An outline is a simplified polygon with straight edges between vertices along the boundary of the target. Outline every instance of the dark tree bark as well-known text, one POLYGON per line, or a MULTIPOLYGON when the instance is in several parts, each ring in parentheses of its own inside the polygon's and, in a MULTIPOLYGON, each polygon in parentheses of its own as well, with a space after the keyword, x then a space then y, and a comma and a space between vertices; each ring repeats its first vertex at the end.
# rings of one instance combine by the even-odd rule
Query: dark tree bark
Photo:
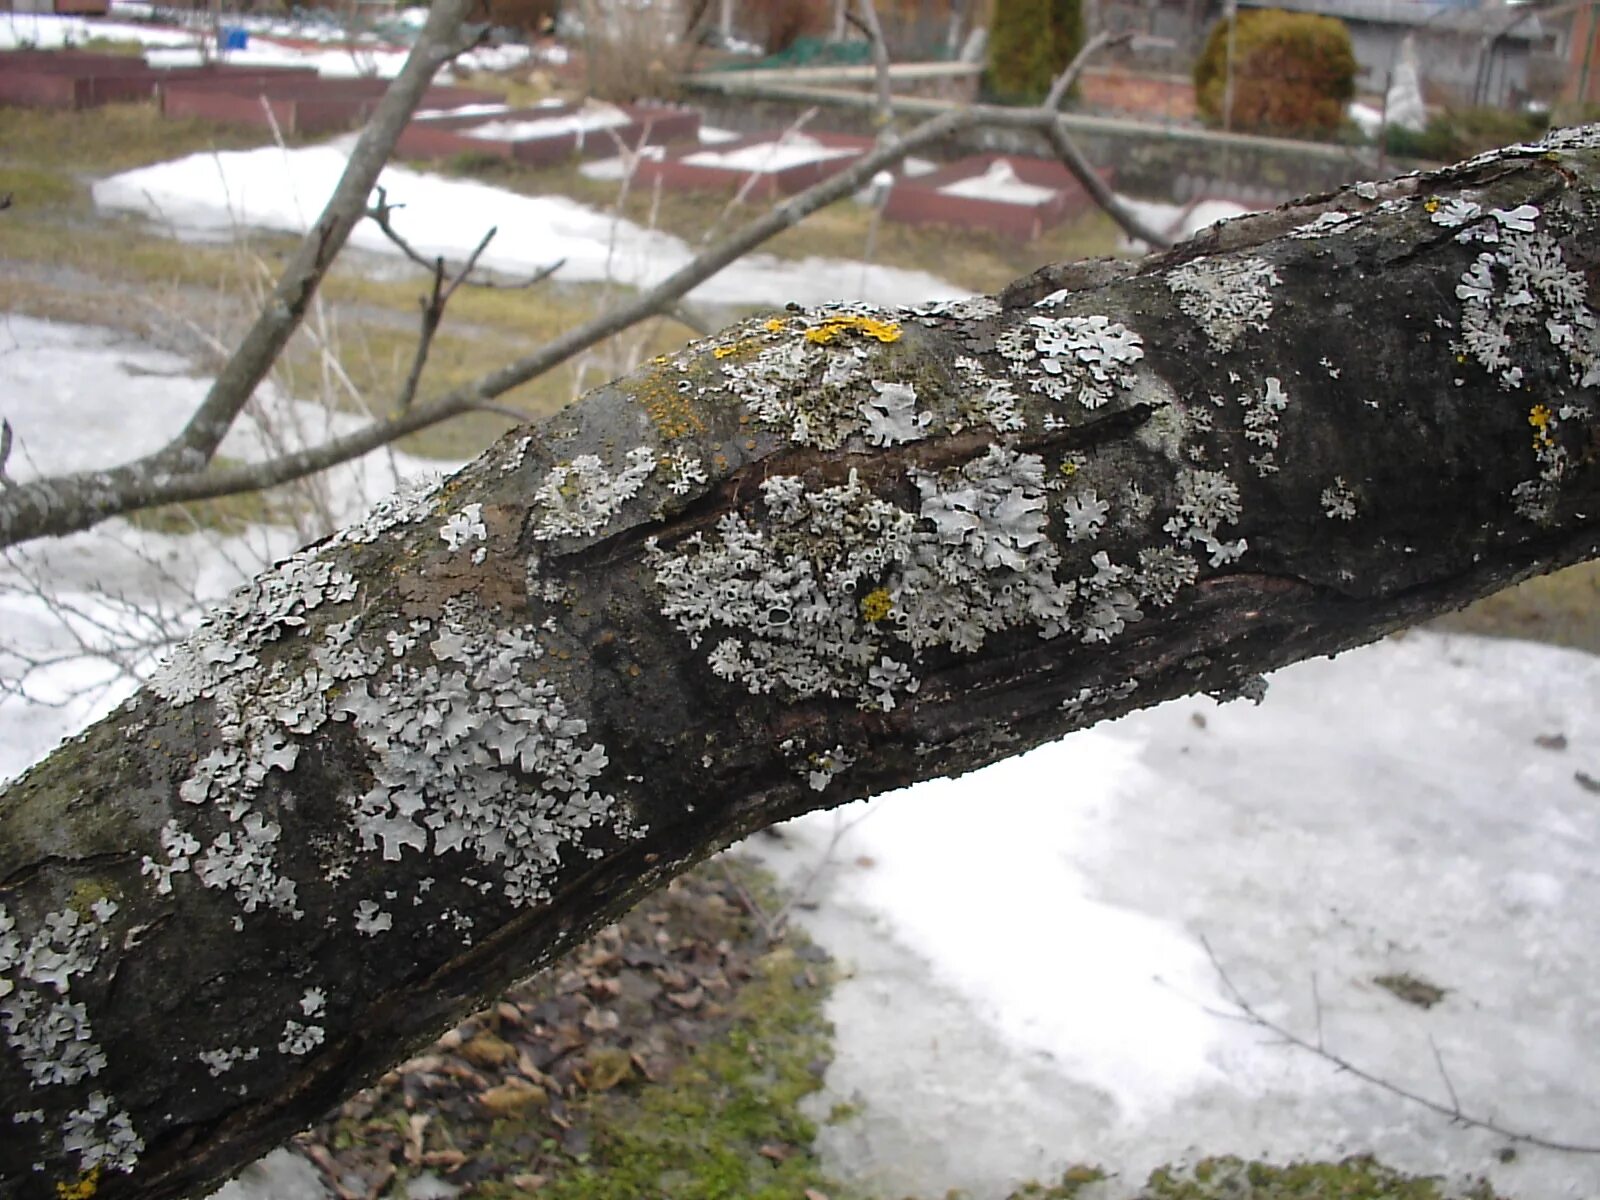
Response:
POLYGON ((687 864, 768 823, 918 780, 968 770, 1105 718, 1192 691, 1252 695, 1263 671, 1347 647, 1600 550, 1600 336, 1600 131, 1592 128, 1425 177, 1369 186, 1224 226, 1145 264, 1049 268, 990 299, 902 312, 794 310, 739 325, 598 391, 540 431, 517 431, 442 486, 393 499, 367 520, 290 558, 230 599, 139 695, 0 794, 0 1109, 0 1195, 156 1198, 192 1194, 260 1153, 687 864))

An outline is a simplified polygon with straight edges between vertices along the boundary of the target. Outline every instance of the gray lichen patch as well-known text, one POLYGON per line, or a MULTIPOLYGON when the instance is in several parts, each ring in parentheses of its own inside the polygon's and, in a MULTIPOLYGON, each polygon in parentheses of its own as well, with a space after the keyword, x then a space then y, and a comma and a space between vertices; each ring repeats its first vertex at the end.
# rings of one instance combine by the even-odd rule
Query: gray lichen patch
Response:
POLYGON ((794 443, 832 451, 853 435, 865 432, 877 445, 912 440, 927 428, 932 415, 916 411, 914 389, 908 392, 894 365, 892 347, 902 339, 902 327, 896 316, 867 306, 825 308, 787 318, 773 318, 713 346, 712 355, 720 368, 724 387, 739 399, 759 427, 779 433, 794 443))
MULTIPOLYGON (((107 1068, 107 1055, 97 1043, 86 1004, 73 998, 74 980, 91 974, 110 945, 109 926, 120 910, 115 902, 101 898, 83 914, 71 907, 45 913, 31 936, 24 936, 6 907, 0 904, 0 1024, 6 1047, 27 1074, 31 1090, 75 1089, 107 1068)), ((60 1151, 75 1157, 80 1173, 103 1169, 132 1172, 144 1147, 127 1112, 102 1091, 95 1090, 82 1107, 70 1111, 56 1132, 60 1151)))
POLYGON ((1219 352, 1228 352, 1246 332, 1265 330, 1274 309, 1271 290, 1281 282, 1276 268, 1263 258, 1251 255, 1203 257, 1173 269, 1166 276, 1167 288, 1177 296, 1180 309, 1200 326, 1212 348, 1219 352))
POLYGON ((1600 386, 1600 322, 1588 303, 1586 279, 1568 266, 1556 236, 1539 227, 1543 214, 1534 205, 1487 209, 1469 198, 1429 201, 1432 223, 1457 230, 1456 242, 1486 245, 1461 276, 1455 291, 1461 306, 1459 336, 1451 345, 1459 357, 1494 375, 1503 391, 1514 392, 1534 383, 1562 398, 1559 402, 1534 402, 1526 414, 1538 474, 1518 484, 1513 493, 1518 512, 1528 520, 1547 524, 1553 517, 1559 486, 1573 465, 1573 451, 1563 430, 1570 422, 1582 429, 1593 415, 1593 390, 1600 386))
MULTIPOLYGON (((712 643, 705 659, 713 672, 757 694, 774 693, 791 698, 838 697, 870 709, 891 710, 919 689, 924 652, 935 648, 974 654, 994 633, 1029 628, 1045 639, 1071 633, 1084 643, 1109 642, 1142 617, 1141 602, 1166 604, 1198 574, 1194 563, 1170 547, 1151 548, 1135 566, 1115 562, 1109 550, 1093 545, 1108 521, 1111 505, 1088 483, 1074 487, 1061 499, 1062 541, 1083 546, 1076 574, 1065 571, 1060 546, 1052 539, 1050 494, 1044 459, 997 445, 959 466, 933 472, 914 467, 905 472, 919 499, 915 510, 873 493, 853 471, 846 484, 810 488, 799 477, 775 476, 762 483, 760 511, 725 513, 712 536, 696 532, 669 550, 652 543, 648 560, 663 596, 661 610, 696 646, 712 643)), ((1236 490, 1229 509, 1215 489, 1190 488, 1186 501, 1198 540, 1212 540, 1219 525, 1239 515, 1236 490)))
MULTIPOLYGON (((586 738, 588 725, 546 679, 530 679, 527 666, 544 654, 533 626, 496 629, 464 603, 454 603, 432 633, 430 665, 401 660, 347 687, 332 711, 336 719, 349 720, 370 755, 371 787, 348 802, 361 848, 395 861, 408 849, 431 855, 463 851, 500 876, 500 891, 514 904, 543 901, 565 854, 599 855, 585 840, 592 830, 624 840, 640 834, 626 803, 596 786, 608 760, 604 745, 586 738)), ((375 909, 357 917, 374 934, 388 927, 375 909)))

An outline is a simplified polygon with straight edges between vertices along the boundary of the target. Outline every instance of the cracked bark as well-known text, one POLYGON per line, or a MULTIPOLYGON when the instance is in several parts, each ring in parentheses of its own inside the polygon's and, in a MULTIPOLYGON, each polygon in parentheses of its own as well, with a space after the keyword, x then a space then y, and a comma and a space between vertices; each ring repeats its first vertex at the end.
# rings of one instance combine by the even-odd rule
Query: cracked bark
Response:
POLYGON ((1508 245, 1527 203, 1581 294, 1565 315, 1593 320, 1600 264, 1600 153, 1593 130, 1557 148, 1525 150, 1228 224, 1137 268, 1054 267, 1017 283, 990 309, 881 315, 826 335, 822 315, 795 312, 745 324, 597 391, 536 433, 518 431, 366 541, 338 535, 268 577, 202 647, 202 696, 180 702, 148 689, 0 794, 0 1112, 19 1114, 0 1139, 0 1194, 28 1200, 77 1185, 114 1198, 191 1196, 277 1143, 504 986, 541 966, 676 871, 751 831, 802 812, 985 764, 1121 713, 1190 692, 1247 693, 1261 672, 1364 642, 1523 579, 1600 553, 1600 434, 1595 391, 1545 321, 1515 326, 1515 385, 1457 346, 1473 260, 1508 245), (716 624, 698 648, 662 613, 661 556, 694 558, 737 520, 775 538, 770 478, 790 476, 812 497, 857 487, 931 526, 918 478, 954 493, 997 444, 1040 464, 1049 486, 1015 486, 1010 498, 1048 517, 1054 578, 1078 587, 1059 637, 1026 623, 988 634, 976 651, 908 646, 867 612, 868 583, 898 604, 893 565, 831 602, 914 671, 920 687, 892 692, 893 708, 781 686, 755 695, 707 665, 718 640, 753 636, 737 624, 716 624), (486 729, 505 736, 512 702, 565 729, 572 750, 605 747, 593 792, 519 760, 475 768, 531 796, 563 790, 570 829, 540 879, 548 897, 518 905, 505 897, 505 865, 481 844, 443 849, 427 817, 448 798, 419 790, 421 840, 387 858, 355 828, 358 802, 402 769, 375 746, 416 712, 439 771, 486 729), (865 381, 910 383, 931 423, 878 450, 864 441, 854 392, 788 396, 842 421, 836 450, 797 444, 739 399, 736 371, 790 341, 818 362, 853 356, 865 381), (1143 336, 1134 380, 1093 410, 1029 390, 1048 370, 1032 344, 1038 318, 1102 316, 1143 336), (1171 272, 1259 258, 1279 279, 1222 352, 1217 322, 1195 318, 1171 272), (671 489, 665 458, 633 494, 553 532, 552 512, 595 496, 560 470, 593 454, 615 478, 635 447, 701 462, 708 478, 671 489), (256 821, 277 825, 269 875, 295 891, 247 909, 242 884, 202 885, 256 821), (1201 471, 1235 489, 1237 515, 1211 525, 1213 540, 1248 544, 1215 564, 1178 514, 1201 471), (973 392, 958 355, 1014 385, 1028 428, 1002 435, 972 415, 973 392), (1166 602, 1133 582, 1141 550, 1178 552, 1196 571, 1166 602), (194 782, 219 752, 260 777, 210 791, 194 782), (34 1017, 63 1002, 84 1006, 76 1033, 38 1034, 34 1017), (169 821, 199 844, 159 891, 169 821), (452 671, 504 643, 517 647, 505 670, 452 671), (1105 616, 1105 568, 1121 568, 1129 602, 1105 616), (73 972, 48 958, 71 940, 62 923, 83 929, 73 972), (291 1022, 321 1030, 306 1053, 284 1050, 291 1022), (1291 234, 1329 211, 1354 214, 1316 238, 1291 234), (1065 515, 1090 494, 1110 505, 1102 522, 1065 515), (1444 223, 1463 194, 1480 206, 1463 224, 1444 223), (419 694, 373 698, 391 677, 419 694), (367 656, 353 668, 325 667, 351 648, 367 656), (572 808, 616 797, 594 821, 572 808), (273 740, 242 738, 247 717, 273 740), (105 1055, 91 1072, 82 1046, 105 1055))

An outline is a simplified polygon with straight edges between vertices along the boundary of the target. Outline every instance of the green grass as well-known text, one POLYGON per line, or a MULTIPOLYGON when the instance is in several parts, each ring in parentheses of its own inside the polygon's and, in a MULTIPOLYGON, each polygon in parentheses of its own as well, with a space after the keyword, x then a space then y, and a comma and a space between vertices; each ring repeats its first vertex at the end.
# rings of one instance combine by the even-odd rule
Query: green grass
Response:
MULTIPOLYGON (((830 1031, 820 1013, 823 988, 795 986, 803 965, 790 947, 780 947, 756 962, 757 975, 737 997, 734 1024, 727 1035, 705 1045, 666 1082, 631 1093, 598 1093, 589 1112, 594 1138, 590 1161, 539 1191, 542 1200, 634 1200, 640 1196, 666 1195, 678 1200, 793 1200, 810 1187, 837 1196, 809 1149, 816 1127, 799 1112, 799 1102, 821 1084, 811 1064, 827 1057, 830 1031)), ((485 1200, 498 1200, 497 1194, 484 1189, 485 1200)))
POLYGON ((107 105, 84 113, 0 106, 0 166, 35 166, 68 174, 105 175, 202 151, 247 148, 262 145, 267 140, 263 132, 189 119, 164 119, 153 103, 107 105))
POLYGON ((1153 1172, 1137 1200, 1443 1200, 1454 1195, 1477 1200, 1495 1200, 1495 1193, 1483 1182, 1459 1192, 1444 1188, 1438 1179, 1404 1175, 1365 1155, 1336 1162, 1297 1162, 1282 1166, 1230 1157, 1206 1158, 1189 1167, 1165 1167, 1153 1172))

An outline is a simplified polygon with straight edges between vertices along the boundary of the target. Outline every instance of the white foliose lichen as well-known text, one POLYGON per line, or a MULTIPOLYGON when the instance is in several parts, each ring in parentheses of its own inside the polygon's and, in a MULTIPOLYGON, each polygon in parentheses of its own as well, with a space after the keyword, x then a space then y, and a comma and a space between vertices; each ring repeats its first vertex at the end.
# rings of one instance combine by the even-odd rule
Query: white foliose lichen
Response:
POLYGON ((1074 493, 1064 498, 1061 506, 1063 520, 1069 540, 1074 543, 1095 538, 1105 523, 1110 511, 1109 503, 1099 497, 1093 488, 1089 488, 1074 493))
POLYGON ((1238 397, 1244 409, 1243 425, 1245 437, 1263 449, 1249 461, 1263 477, 1278 471, 1275 453, 1280 443, 1278 424, 1280 414, 1286 409, 1289 399, 1278 378, 1268 376, 1259 394, 1252 393, 1238 397))
MULTIPOLYGON (((1044 461, 997 445, 960 467, 940 472, 907 471, 921 498, 916 513, 867 492, 853 473, 846 484, 808 490, 798 478, 777 475, 761 485, 767 522, 758 525, 736 511, 721 518, 714 538, 695 533, 669 552, 651 544, 649 561, 664 595, 662 611, 697 645, 712 640, 707 661, 713 672, 756 693, 844 697, 868 709, 889 710, 921 685, 915 670, 921 651, 938 646, 971 653, 995 632, 1029 626, 1046 638, 1074 632, 1087 642, 1111 640, 1142 615, 1137 604, 1147 583, 1167 599, 1193 574, 1163 561, 1142 572, 1114 564, 1103 550, 1091 558, 1091 572, 1078 579, 1057 580, 1060 554, 1049 538, 1044 461)), ((1085 537, 1105 519, 1105 502, 1084 491, 1071 515, 1085 537)))
POLYGON ((1292 239, 1311 240, 1324 238, 1348 229, 1359 219, 1358 214, 1331 210, 1321 214, 1313 220, 1296 227, 1289 235, 1292 239))
POLYGON ((277 1047, 280 1053, 293 1056, 302 1056, 309 1053, 326 1040, 325 1029, 320 1025, 303 1023, 292 1018, 285 1021, 284 1029, 277 1047))
POLYGON ((911 384, 877 380, 870 382, 873 394, 863 399, 859 409, 864 422, 864 435, 869 445, 881 448, 924 439, 933 417, 932 412, 918 411, 916 390, 911 384))
POLYGON ((127 1173, 133 1170, 145 1145, 133 1127, 130 1115, 125 1110, 115 1109, 112 1099, 97 1091, 90 1094, 84 1108, 70 1111, 61 1128, 63 1150, 78 1157, 80 1171, 89 1172, 97 1167, 127 1173))
POLYGON ((992 297, 980 295, 961 299, 940 301, 915 307, 912 311, 915 315, 975 321, 989 319, 1002 313, 1002 306, 992 297))
POLYGON ((953 361, 960 383, 960 393, 956 402, 958 416, 951 422, 950 431, 955 434, 971 426, 986 423, 998 432, 1016 432, 1026 429, 1026 420, 1018 406, 1020 402, 1011 382, 1004 378, 996 378, 989 375, 980 360, 963 354, 953 361))
MULTIPOLYGON (((430 649, 436 663, 422 667, 399 661, 348 686, 333 708, 335 719, 349 719, 371 755, 372 788, 348 801, 361 846, 394 862, 406 848, 436 854, 459 850, 500 871, 504 896, 516 904, 544 901, 564 852, 600 853, 582 846, 586 832, 597 828, 622 837, 638 836, 624 803, 593 786, 608 761, 603 745, 585 741, 586 722, 573 715, 550 682, 526 679, 523 667, 543 655, 532 626, 496 630, 469 612, 448 609, 430 649)), ((356 919, 374 934, 388 915, 365 901, 356 919)))
POLYGON ((442 477, 436 474, 427 473, 404 480, 392 494, 380 500, 361 518, 336 533, 331 540, 331 544, 370 544, 386 533, 392 533, 396 537, 403 536, 403 531, 396 532, 399 527, 422 519, 433 512, 435 499, 442 477))
POLYGON ((1531 361, 1522 351, 1542 340, 1565 357, 1570 384, 1578 388, 1600 386, 1600 333, 1594 313, 1587 307, 1585 277, 1569 268, 1555 239, 1533 227, 1539 210, 1526 204, 1508 214, 1516 220, 1504 223, 1495 209, 1488 220, 1463 232, 1497 230, 1493 237, 1478 237, 1497 246, 1481 253, 1461 277, 1455 292, 1462 302, 1461 337, 1452 347, 1497 376, 1503 389, 1519 388, 1531 361))
POLYGON ((761 485, 771 527, 764 531, 733 512, 719 520, 714 541, 697 532, 669 554, 652 545, 649 560, 666 597, 662 610, 697 646, 707 634, 727 630, 707 658, 714 672, 760 694, 782 686, 798 696, 843 695, 877 706, 878 694, 867 679, 888 646, 878 627, 893 614, 886 592, 877 611, 864 609, 874 580, 882 579, 896 560, 909 556, 914 517, 891 503, 870 495, 852 472, 848 484, 807 492, 794 476, 773 476, 761 485))
POLYGON ((487 537, 487 528, 482 520, 482 503, 472 503, 449 515, 439 530, 439 534, 453 552, 473 541, 484 541, 487 537))
MULTIPOLYGON (((835 745, 829 750, 814 752, 801 759, 796 765, 796 771, 806 779, 809 787, 818 792, 824 791, 834 778, 846 771, 854 764, 854 757, 841 745, 835 745)), ((786 750, 791 746, 787 741, 782 748, 786 750)))
MULTIPOLYGON (((252 653, 253 672, 233 671, 211 680, 204 692, 214 700, 218 745, 197 761, 179 788, 179 798, 187 804, 220 812, 231 824, 205 842, 183 824, 170 820, 159 836, 168 861, 159 863, 147 856, 142 867, 161 895, 171 891, 173 874, 190 869, 204 886, 230 891, 247 914, 265 906, 299 918, 296 884, 278 873, 275 850, 282 831, 277 821, 252 809, 252 801, 272 770, 291 771, 299 757, 298 735, 314 733, 329 717, 328 699, 337 682, 363 677, 380 667, 387 655, 365 647, 356 639, 357 618, 328 624, 311 650, 312 666, 293 672, 280 661, 263 673, 252 653)), ((310 602, 302 588, 298 607, 280 608, 271 632, 304 627, 304 611, 326 600, 341 602, 354 596, 354 582, 331 570, 303 572, 325 595, 310 602)), ((242 660, 236 655, 227 665, 232 667, 242 660)))
POLYGON ((1178 478, 1178 503, 1176 513, 1165 522, 1164 529, 1181 544, 1198 543, 1208 555, 1211 567, 1220 567, 1240 558, 1247 548, 1246 538, 1224 543, 1219 536, 1221 526, 1234 523, 1242 513, 1240 495, 1236 485, 1219 471, 1185 469, 1178 478))
POLYGON ((1321 492, 1320 501, 1327 518, 1349 521, 1354 520, 1358 512, 1357 495, 1342 476, 1335 476, 1332 483, 1321 492))
MULTIPOLYGON (((1495 248, 1481 252, 1459 279, 1455 294, 1462 303, 1458 339, 1451 344, 1456 353, 1477 363, 1509 391, 1521 388, 1529 371, 1538 369, 1536 354, 1543 345, 1554 351, 1564 363, 1567 384, 1581 390, 1600 386, 1600 324, 1587 302, 1586 278, 1567 266, 1558 241, 1537 227, 1540 211, 1532 205, 1483 213, 1474 205, 1439 206, 1432 219, 1449 214, 1443 225, 1463 224, 1459 239, 1486 243, 1495 248)), ((1526 519, 1542 523, 1552 518, 1558 488, 1571 465, 1571 456, 1560 435, 1564 421, 1589 416, 1588 404, 1571 401, 1558 405, 1535 403, 1527 414, 1539 473, 1512 489, 1517 511, 1526 519)))
POLYGON ((1275 266, 1256 256, 1199 258, 1172 270, 1166 278, 1168 289, 1177 296, 1180 309, 1203 329, 1214 349, 1221 352, 1229 351, 1248 330, 1264 331, 1274 308, 1270 289, 1281 282, 1275 266))
POLYGON ((344 603, 354 598, 359 588, 353 575, 319 558, 314 549, 298 552, 238 590, 212 612, 191 637, 179 645, 148 681, 152 691, 175 704, 183 704, 201 696, 210 696, 225 681, 253 669, 259 661, 256 650, 306 623, 310 613, 323 605, 344 603))
POLYGON ((112 901, 103 900, 95 904, 87 918, 70 908, 48 913, 32 936, 24 940, 10 914, 0 905, 0 998, 0 1027, 5 1031, 5 1042, 28 1073, 33 1087, 77 1084, 100 1073, 106 1066, 106 1055, 94 1041, 86 1006, 70 999, 73 978, 91 972, 108 941, 103 928, 119 909, 112 901))
POLYGON ((230 1071, 240 1063, 256 1061, 259 1057, 259 1047, 246 1048, 236 1046, 200 1052, 197 1056, 199 1062, 205 1065, 213 1079, 230 1071))
POLYGON ((667 488, 670 493, 677 496, 688 495, 696 486, 708 483, 708 476, 700 458, 678 450, 672 450, 662 456, 660 466, 667 474, 667 488))
POLYGON ((1142 337, 1119 322, 1112 322, 1102 314, 1085 317, 1030 317, 1027 324, 1032 330, 1032 354, 1027 358, 1013 358, 1012 372, 1028 376, 1030 388, 1055 400, 1075 399, 1087 409, 1095 410, 1111 400, 1116 390, 1132 388, 1137 378, 1135 366, 1144 356, 1142 337))
POLYGON ((532 530, 535 540, 549 541, 564 537, 581 537, 597 533, 609 523, 625 503, 637 495, 659 464, 656 453, 651 447, 641 446, 629 451, 623 469, 613 474, 597 455, 587 454, 551 468, 534 495, 534 507, 539 516, 532 530))
POLYGON ((359 933, 370 936, 389 931, 393 923, 391 914, 381 909, 375 901, 363 900, 357 906, 354 916, 355 927, 359 933))

